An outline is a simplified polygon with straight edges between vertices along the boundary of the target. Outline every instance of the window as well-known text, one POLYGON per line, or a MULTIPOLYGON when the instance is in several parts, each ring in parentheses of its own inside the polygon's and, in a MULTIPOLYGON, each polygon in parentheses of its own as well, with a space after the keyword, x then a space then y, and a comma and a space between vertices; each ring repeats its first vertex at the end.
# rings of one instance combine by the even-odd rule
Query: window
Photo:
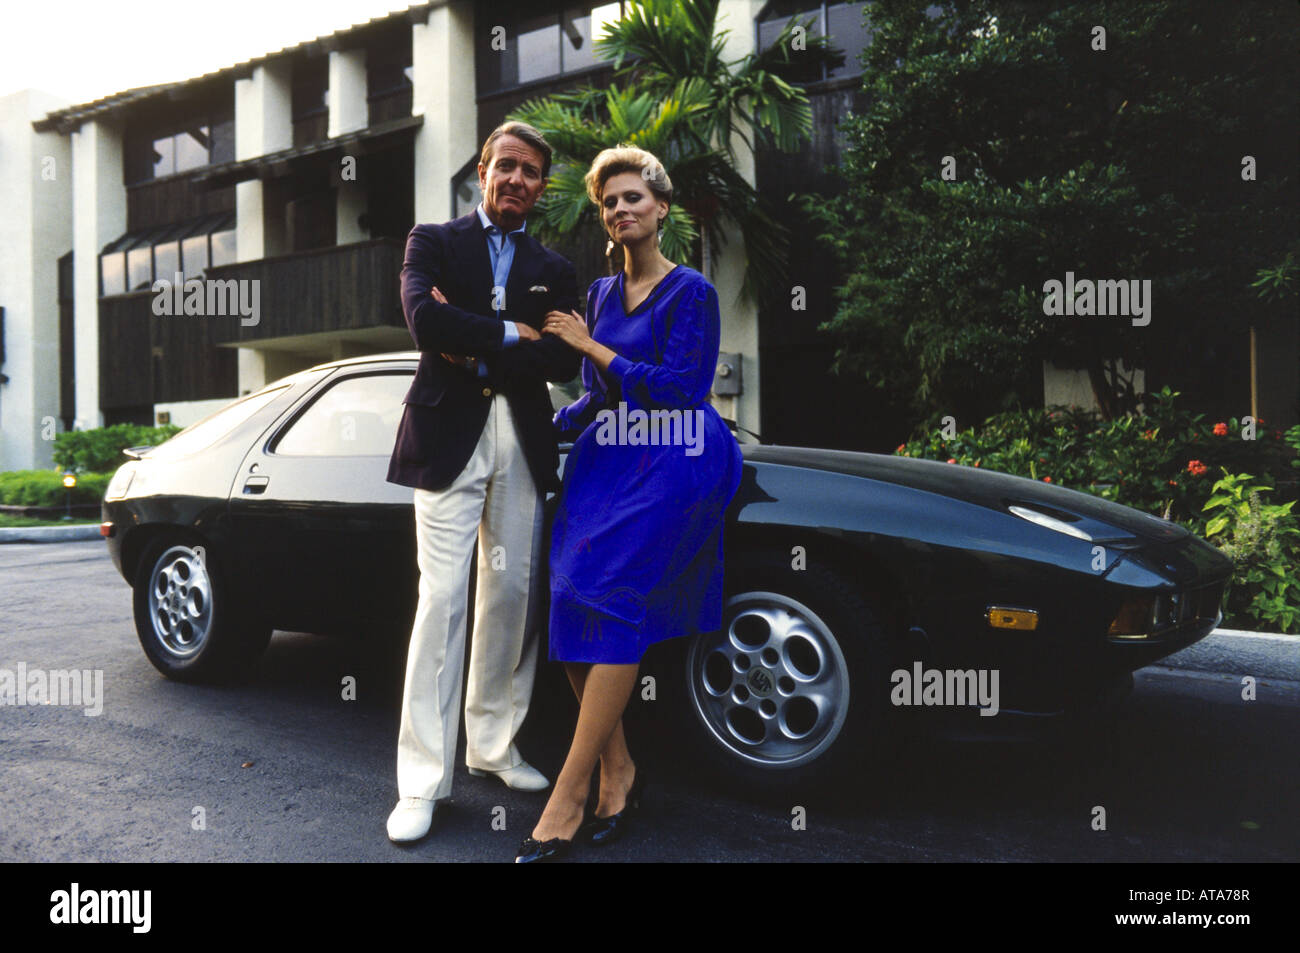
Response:
POLYGON ((234 229, 211 233, 211 251, 210 264, 214 267, 236 262, 236 233, 234 229))
POLYGON ((151 245, 146 244, 141 247, 131 248, 127 253, 127 286, 129 291, 148 290, 153 282, 151 245))
POLYGON ((621 17, 620 3, 607 3, 598 5, 589 10, 585 8, 568 8, 561 15, 561 29, 565 39, 561 42, 562 70, 567 73, 599 64, 594 49, 594 42, 604 31, 604 25, 621 17))
POLYGON ((147 453, 149 460, 169 460, 189 455, 204 449, 230 433, 287 389, 285 385, 259 392, 230 404, 185 429, 147 453))
POLYGON ((197 114, 186 118, 161 119, 142 126, 128 127, 124 147, 124 179, 128 186, 234 159, 234 123, 233 108, 200 109, 197 114))
POLYGON ((476 154, 471 157, 453 178, 452 184, 456 218, 472 212, 482 199, 482 194, 477 175, 477 164, 480 156, 476 154))
POLYGON ((154 140, 152 146, 153 150, 152 163, 152 177, 157 178, 172 174, 176 171, 175 166, 174 136, 166 136, 154 140))
POLYGON ((766 5, 759 15, 757 26, 759 48, 766 48, 774 42, 791 19, 795 17, 801 24, 813 20, 808 31, 809 36, 829 36, 833 46, 845 54, 844 64, 835 68, 819 66, 796 78, 802 83, 861 75, 860 55, 870 41, 870 31, 864 21, 864 2, 818 3, 807 0, 774 0, 766 5))
POLYGON ((863 3, 835 3, 827 5, 826 13, 827 32, 835 46, 844 51, 846 60, 843 66, 829 70, 826 78, 836 78, 861 74, 860 56, 870 41, 870 34, 864 22, 863 3))
POLYGON ((481 94, 497 92, 545 79, 601 65, 593 50, 594 40, 604 32, 604 25, 622 17, 622 2, 566 5, 560 11, 523 17, 512 14, 507 7, 488 11, 485 22, 505 27, 504 48, 495 47, 493 30, 480 30, 476 58, 478 66, 478 89, 481 94))
POLYGON ((126 293, 126 284, 125 255, 121 252, 105 253, 101 258, 101 295, 106 296, 126 293))
POLYGON ((208 125, 197 126, 178 134, 174 138, 175 172, 183 172, 208 164, 211 140, 208 125))
POLYGON ((186 279, 196 276, 208 267, 208 236, 204 234, 188 237, 181 242, 182 268, 186 279))
POLYGON ((283 455, 338 456, 390 456, 404 406, 402 402, 413 378, 408 372, 348 376, 328 387, 289 427, 278 439, 272 453, 283 455))
POLYGON ((123 235, 104 248, 100 256, 101 295, 106 296, 150 289, 157 278, 173 281, 178 270, 186 279, 195 277, 210 266, 235 262, 235 217, 233 213, 220 213, 202 218, 123 235))
POLYGON ((157 278, 173 281, 175 275, 179 270, 179 243, 175 241, 154 245, 154 272, 157 278))

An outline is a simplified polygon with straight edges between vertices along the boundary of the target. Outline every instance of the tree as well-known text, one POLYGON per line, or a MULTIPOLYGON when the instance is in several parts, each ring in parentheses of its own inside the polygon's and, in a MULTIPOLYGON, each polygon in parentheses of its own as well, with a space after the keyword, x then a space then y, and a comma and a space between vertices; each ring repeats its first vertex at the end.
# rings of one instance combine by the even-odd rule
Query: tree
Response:
POLYGON ((736 170, 736 138, 749 147, 795 148, 810 135, 811 113, 806 94, 786 79, 813 64, 844 62, 821 36, 793 43, 795 28, 808 25, 794 18, 768 48, 728 63, 723 55, 728 30, 717 30, 718 0, 634 0, 595 45, 596 54, 615 65, 615 85, 605 90, 589 86, 525 103, 510 115, 538 127, 555 149, 550 185, 534 212, 544 240, 579 230, 601 230, 585 191, 583 176, 600 150, 623 143, 653 151, 663 162, 674 186, 674 205, 665 224, 661 250, 675 262, 696 261, 707 275, 731 225, 738 227, 748 257, 742 295, 752 298, 773 294, 782 284, 788 231, 772 214, 768 203, 736 170))
POLYGON ((1042 360, 1086 369, 1103 416, 1123 414, 1140 398, 1117 368, 1166 361, 1205 340, 1244 340, 1258 262, 1279 260, 1296 239, 1297 14, 1295 5, 1133 0, 1129 3, 1079 2, 1052 9, 1018 0, 939 3, 930 13, 906 0, 873 0, 865 11, 875 33, 864 58, 868 112, 844 123, 850 146, 842 169, 847 193, 833 204, 808 196, 803 205, 823 225, 824 239, 846 273, 829 329, 837 345, 837 368, 910 395, 920 413, 990 411, 1026 401, 1035 393, 1042 360), (1151 322, 1140 328, 1124 317, 1069 317, 1044 314, 1046 281, 1065 281, 1067 271, 1084 280, 1150 280, 1151 322), (1245 156, 1252 156, 1257 178, 1247 178, 1245 156))

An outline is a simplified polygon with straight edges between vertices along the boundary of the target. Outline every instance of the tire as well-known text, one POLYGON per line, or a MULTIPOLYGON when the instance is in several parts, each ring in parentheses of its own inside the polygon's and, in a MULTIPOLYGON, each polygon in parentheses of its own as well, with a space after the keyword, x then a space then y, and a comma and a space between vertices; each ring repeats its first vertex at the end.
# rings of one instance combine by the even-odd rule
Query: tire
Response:
POLYGON ((863 765, 877 770, 896 741, 895 721, 889 701, 889 644, 875 612, 854 586, 832 571, 818 565, 794 571, 787 556, 775 554, 738 560, 729 570, 721 631, 691 639, 684 651, 688 736, 704 764, 730 787, 752 793, 778 795, 824 787, 829 782, 845 780, 863 765))
POLYGON ((206 544, 178 534, 166 534, 148 544, 137 567, 133 590, 133 607, 137 636, 148 659, 162 674, 174 680, 190 682, 222 681, 244 673, 266 648, 272 633, 271 626, 248 611, 226 581, 218 553, 206 544))

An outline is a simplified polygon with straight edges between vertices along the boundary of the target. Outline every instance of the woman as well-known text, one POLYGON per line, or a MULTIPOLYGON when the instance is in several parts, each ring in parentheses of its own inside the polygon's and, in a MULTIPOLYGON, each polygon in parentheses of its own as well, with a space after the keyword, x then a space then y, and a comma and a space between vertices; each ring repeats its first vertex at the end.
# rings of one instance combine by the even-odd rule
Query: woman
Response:
POLYGON ((600 793, 593 820, 583 832, 595 843, 609 843, 621 834, 644 781, 627 748, 621 721, 646 647, 663 639, 713 631, 721 626, 723 515, 741 480, 741 454, 734 437, 707 400, 718 356, 720 329, 717 292, 697 270, 674 264, 659 252, 658 231, 671 205, 672 185, 660 161, 642 149, 621 147, 600 152, 585 179, 611 240, 624 246, 623 272, 594 282, 588 292, 587 317, 551 311, 543 327, 582 354, 583 397, 557 413, 554 421, 562 439, 573 439, 552 532, 550 658, 562 661, 581 706, 571 748, 540 820, 518 851, 516 862, 546 860, 566 853, 583 822, 592 771, 600 764, 600 793))

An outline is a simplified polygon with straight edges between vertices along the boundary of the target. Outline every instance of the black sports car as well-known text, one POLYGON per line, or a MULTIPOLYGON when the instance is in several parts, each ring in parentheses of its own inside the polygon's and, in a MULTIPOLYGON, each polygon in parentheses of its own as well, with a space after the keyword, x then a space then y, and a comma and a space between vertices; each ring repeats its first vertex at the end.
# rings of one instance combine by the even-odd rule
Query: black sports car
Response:
MULTIPOLYGON (((728 599, 721 632, 663 644, 686 662, 669 680, 684 685, 682 707, 695 739, 730 773, 767 787, 835 769, 886 738, 903 708, 933 708, 981 724, 1084 710, 1131 679, 1131 672, 1209 634, 1220 620, 1221 595, 1232 565, 1220 552, 1175 524, 1082 493, 985 470, 893 456, 744 444, 744 479, 729 512, 725 536, 728 599)), ((409 632, 417 593, 412 491, 384 480, 394 434, 419 352, 404 352, 326 363, 267 385, 153 448, 134 449, 105 492, 102 531, 115 564, 133 590, 139 641, 153 665, 170 678, 196 680, 232 675, 258 656, 275 630, 346 633, 409 632)))

